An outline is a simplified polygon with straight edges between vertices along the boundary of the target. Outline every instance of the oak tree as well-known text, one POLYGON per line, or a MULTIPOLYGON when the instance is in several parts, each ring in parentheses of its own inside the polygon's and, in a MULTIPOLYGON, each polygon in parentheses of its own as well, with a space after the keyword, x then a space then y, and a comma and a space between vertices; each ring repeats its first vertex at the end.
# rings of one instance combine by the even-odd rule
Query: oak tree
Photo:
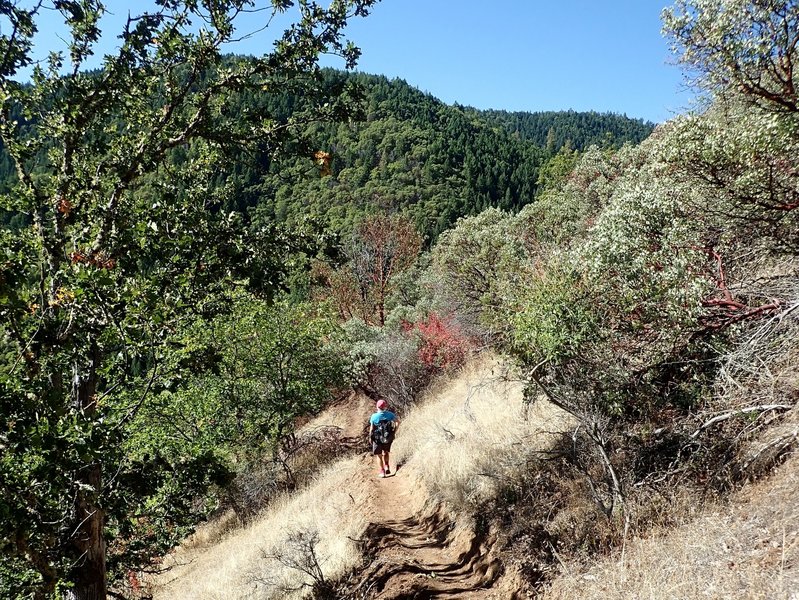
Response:
MULTIPOLYGON (((113 524, 148 516, 131 512, 151 490, 123 474, 136 471, 128 455, 126 427, 156 390, 175 385, 180 369, 196 367, 167 359, 177 343, 173 337, 185 321, 226 309, 215 293, 237 282, 258 281, 265 292, 277 285, 286 239, 270 226, 247 232, 239 215, 219 212, 227 191, 223 184, 230 150, 257 145, 260 151, 275 155, 296 139, 305 121, 346 116, 350 96, 343 89, 327 104, 318 83, 320 54, 337 53, 352 67, 359 52, 342 37, 348 18, 365 15, 375 0, 333 0, 327 8, 308 0, 274 0, 261 6, 250 0, 157 0, 151 10, 128 16, 115 51, 90 72, 86 67, 102 41, 101 19, 107 9, 100 0, 4 1, 0 2, 0 137, 17 173, 2 200, 2 209, 19 216, 22 228, 0 230, 0 450, 0 555, 0 595, 50 597, 60 588, 66 598, 91 599, 107 597, 106 533, 113 524), (284 90, 306 97, 309 110, 282 121, 257 102, 242 112, 229 111, 229 100, 244 93, 284 90), (240 38, 263 29, 296 4, 298 17, 261 58, 233 59, 223 54, 240 38), (45 11, 54 11, 65 23, 66 52, 53 51, 41 61, 33 42, 45 11), (250 31, 239 24, 249 14, 250 31)), ((164 465, 166 475, 180 473, 181 465, 164 465)))

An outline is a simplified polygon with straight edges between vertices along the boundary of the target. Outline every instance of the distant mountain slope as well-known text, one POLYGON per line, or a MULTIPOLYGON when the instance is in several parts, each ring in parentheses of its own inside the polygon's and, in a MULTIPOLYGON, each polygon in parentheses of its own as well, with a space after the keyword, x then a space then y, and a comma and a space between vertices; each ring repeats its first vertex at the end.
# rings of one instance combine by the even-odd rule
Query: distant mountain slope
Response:
POLYGON ((476 111, 490 123, 499 123, 510 132, 518 135, 523 139, 552 153, 567 145, 573 149, 582 150, 592 145, 618 147, 625 142, 639 143, 648 137, 656 124, 640 119, 634 119, 612 113, 561 111, 533 112, 510 112, 499 110, 476 111))
MULTIPOLYGON (((477 214, 491 205, 513 211, 535 200, 539 170, 564 144, 580 150, 592 144, 616 148, 625 142, 639 143, 652 129, 652 124, 612 114, 565 112, 513 113, 448 105, 400 80, 360 73, 348 73, 331 69, 323 71, 318 88, 338 88, 354 83, 360 85, 363 108, 362 121, 349 124, 314 124, 303 99, 284 92, 230 97, 223 110, 244 115, 253 104, 268 104, 277 124, 303 112, 311 124, 303 132, 303 158, 274 162, 264 155, 241 155, 220 169, 219 184, 230 186, 225 211, 252 212, 256 221, 277 221, 292 224, 311 216, 319 220, 324 227, 345 235, 366 212, 405 212, 430 242, 462 216, 477 214)), ((0 191, 5 191, 14 177, 14 167, 0 144, 0 191)), ((172 161, 191 160, 191 149, 176 149, 172 161)), ((15 213, 1 213, 0 220, 6 223, 25 223, 15 213)))
POLYGON ((358 82, 365 91, 365 120, 358 124, 320 127, 309 136, 319 150, 330 155, 325 175, 296 163, 276 169, 259 183, 260 207, 271 218, 290 221, 309 214, 321 217, 335 230, 346 232, 360 215, 369 211, 399 211, 408 214, 431 240, 461 217, 476 214, 491 205, 514 211, 535 199, 539 168, 566 143, 579 150, 594 143, 615 148, 626 142, 638 143, 650 133, 654 125, 612 114, 564 112, 536 113, 509 113, 502 111, 482 111, 457 105, 450 106, 400 80, 379 76, 328 71, 328 83, 343 78, 358 82), (297 176, 288 179, 285 172, 293 172, 297 176))

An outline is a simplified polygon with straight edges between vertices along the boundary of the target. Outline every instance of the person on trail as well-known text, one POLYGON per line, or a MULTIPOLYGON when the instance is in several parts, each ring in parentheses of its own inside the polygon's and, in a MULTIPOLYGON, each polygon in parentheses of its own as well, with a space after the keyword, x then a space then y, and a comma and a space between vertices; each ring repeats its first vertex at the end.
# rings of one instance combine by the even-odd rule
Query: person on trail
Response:
POLYGON ((382 478, 391 475, 389 459, 391 446, 393 441, 399 422, 395 414, 388 410, 388 406, 386 401, 381 399, 377 401, 376 406, 377 412, 371 415, 369 422, 369 440, 371 444, 372 454, 379 457, 380 463, 380 471, 378 476, 382 478))

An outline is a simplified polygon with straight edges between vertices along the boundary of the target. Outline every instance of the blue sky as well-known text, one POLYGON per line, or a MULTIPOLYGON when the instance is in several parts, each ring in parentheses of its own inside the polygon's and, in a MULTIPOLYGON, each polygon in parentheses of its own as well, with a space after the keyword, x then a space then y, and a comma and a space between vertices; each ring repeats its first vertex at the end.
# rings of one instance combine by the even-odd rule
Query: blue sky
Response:
MULTIPOLYGON (((566 110, 612 112, 659 123, 686 110, 692 95, 685 90, 680 69, 675 65, 661 32, 660 12, 668 0, 491 0, 382 0, 367 18, 351 21, 347 35, 364 51, 357 70, 400 78, 450 104, 455 102, 480 108, 533 111, 566 110)), ((111 14, 104 21, 106 52, 111 50, 128 9, 134 13, 153 1, 106 0, 111 14)), ((42 25, 40 56, 50 49, 58 31, 54 11, 45 11, 47 22, 42 25)), ((270 42, 262 36, 231 49, 258 55, 270 42)), ((264 19, 265 13, 249 16, 251 23, 242 23, 242 32, 257 29, 256 19, 264 19)))
POLYGON ((670 3, 665 0, 494 0, 490 2, 471 0, 385 0, 375 7, 371 16, 350 26, 350 37, 364 50, 358 69, 400 78, 448 103, 456 102, 481 108, 536 111, 564 109, 610 111, 659 123, 685 110, 692 95, 684 87, 681 71, 675 64, 661 31, 660 11, 670 3))

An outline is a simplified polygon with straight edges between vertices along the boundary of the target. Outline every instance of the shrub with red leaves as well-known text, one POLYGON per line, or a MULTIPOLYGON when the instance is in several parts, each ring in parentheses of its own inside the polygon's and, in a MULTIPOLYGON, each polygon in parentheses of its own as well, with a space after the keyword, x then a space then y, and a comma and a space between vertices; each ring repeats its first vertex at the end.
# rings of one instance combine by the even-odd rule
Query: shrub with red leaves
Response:
POLYGON ((421 345, 418 351, 419 359, 428 370, 435 372, 439 372, 457 368, 463 365, 470 345, 468 340, 461 331, 458 325, 448 318, 442 318, 437 314, 433 312, 428 315, 426 321, 418 322, 414 326, 421 338, 421 345))

